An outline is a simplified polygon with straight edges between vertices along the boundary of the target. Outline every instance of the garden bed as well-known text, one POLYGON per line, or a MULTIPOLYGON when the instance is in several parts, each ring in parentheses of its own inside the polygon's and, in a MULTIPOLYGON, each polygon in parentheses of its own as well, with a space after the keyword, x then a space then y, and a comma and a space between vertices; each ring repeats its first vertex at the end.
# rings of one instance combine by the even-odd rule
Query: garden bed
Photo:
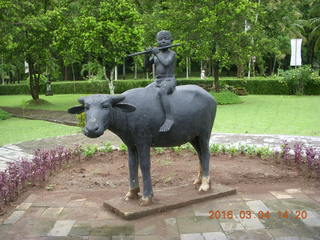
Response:
MULTIPOLYGON (((84 148, 68 149, 61 148, 49 151, 37 151, 32 164, 25 161, 20 164, 12 165, 8 172, 12 175, 2 175, 2 179, 7 178, 11 186, 2 181, 2 194, 7 198, 7 204, 1 206, 2 214, 9 213, 11 209, 21 202, 30 192, 39 191, 76 191, 99 190, 112 193, 117 192, 119 196, 124 196, 128 189, 128 177, 127 154, 125 145, 121 145, 119 150, 113 150, 110 144, 106 144, 102 149, 95 146, 88 146, 84 148), (17 188, 12 185, 15 181, 18 183, 17 188), (8 193, 6 186, 10 187, 8 193)), ((256 149, 248 147, 237 150, 233 148, 226 149, 224 146, 212 145, 210 149, 212 153, 210 174, 212 182, 236 188, 238 193, 245 194, 262 194, 271 191, 279 191, 291 188, 297 188, 314 190, 319 189, 320 185, 319 179, 320 173, 318 168, 319 160, 313 160, 312 168, 308 167, 301 155, 297 155, 299 148, 295 148, 295 156, 288 155, 289 148, 284 143, 283 154, 279 153, 274 154, 266 149, 256 149), (299 157, 299 162, 295 159, 299 157)), ((198 156, 186 145, 185 147, 165 148, 154 148, 151 155, 152 163, 152 178, 154 190, 191 184, 196 176, 199 166, 198 156)))
MULTIPOLYGON (((312 175, 311 178, 306 178, 303 173, 295 167, 270 159, 261 159, 257 157, 251 157, 239 155, 233 157, 223 154, 216 156, 211 156, 211 168, 210 173, 211 177, 214 182, 230 186, 237 188, 239 192, 265 192, 277 188, 295 188, 316 187, 320 185, 316 175, 312 175)), ((128 178, 127 153, 120 151, 115 151, 107 153, 99 153, 89 158, 85 162, 83 160, 69 168, 59 173, 49 180, 48 184, 52 190, 66 190, 70 191, 93 190, 97 190, 120 189, 125 194, 128 188, 128 178)), ((159 189, 167 187, 172 187, 191 183, 196 176, 199 166, 199 161, 197 155, 187 150, 183 150, 178 153, 171 150, 165 150, 163 153, 152 153, 152 179, 154 189, 159 189)), ((141 184, 141 174, 139 172, 141 184)))

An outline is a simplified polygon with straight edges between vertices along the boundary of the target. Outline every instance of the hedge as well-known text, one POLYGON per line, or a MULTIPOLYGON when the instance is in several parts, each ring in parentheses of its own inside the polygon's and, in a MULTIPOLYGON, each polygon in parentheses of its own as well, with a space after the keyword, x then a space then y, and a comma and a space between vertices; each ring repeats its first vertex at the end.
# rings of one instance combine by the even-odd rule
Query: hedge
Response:
MULTIPOLYGON (((260 80, 255 79, 249 80, 236 79, 234 80, 221 80, 221 85, 223 86, 227 84, 234 87, 242 87, 246 88, 249 94, 256 94, 289 95, 294 94, 293 87, 289 84, 281 83, 278 79, 260 80)), ((99 93, 109 93, 109 89, 106 81, 65 81, 61 82, 52 82, 52 90, 54 94, 72 94, 77 93, 81 94, 86 93, 90 94, 99 93)), ((129 89, 140 87, 144 87, 151 83, 151 80, 119 80, 115 82, 115 93, 121 93, 129 89)), ((27 84, 14 84, 10 85, 0 85, 0 95, 29 94, 29 89, 27 84)), ((191 80, 177 80, 177 85, 195 84, 208 89, 212 87, 213 81, 211 80, 191 80)), ((315 81, 306 85, 305 90, 305 95, 320 95, 320 81, 315 81)), ((44 94, 45 90, 45 86, 41 85, 40 89, 40 94, 44 94)))

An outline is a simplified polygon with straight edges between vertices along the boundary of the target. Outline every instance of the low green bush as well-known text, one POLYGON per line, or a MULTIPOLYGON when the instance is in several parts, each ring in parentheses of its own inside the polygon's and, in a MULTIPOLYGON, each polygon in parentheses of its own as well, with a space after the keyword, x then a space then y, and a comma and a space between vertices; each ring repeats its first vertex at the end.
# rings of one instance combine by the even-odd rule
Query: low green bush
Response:
MULTIPOLYGON (((223 88, 227 85, 232 87, 245 89, 249 94, 276 95, 288 95, 295 94, 294 85, 290 82, 285 82, 279 78, 279 79, 271 78, 267 80, 255 79, 233 79, 235 80, 227 79, 221 79, 221 85, 223 88)), ((109 90, 107 81, 101 80, 99 81, 74 81, 52 82, 52 88, 53 94, 84 94, 109 93, 109 90)), ((118 80, 114 82, 115 88, 115 93, 120 93, 133 88, 144 87, 151 83, 151 80, 118 80)), ((0 95, 6 95, 29 94, 29 88, 27 84, 14 84, 10 85, 0 85, 0 95)), ((311 81, 306 81, 304 88, 304 94, 309 95, 320 95, 320 79, 313 77, 311 81)), ((185 80, 186 79, 181 80, 177 79, 177 85, 194 84, 200 86, 209 91, 212 90, 213 80, 197 80, 193 79, 185 80)), ((45 94, 45 85, 40 85, 40 94, 45 94)))
POLYGON ((1 108, 0 111, 0 120, 5 120, 11 118, 11 115, 3 110, 1 108))
POLYGON ((302 95, 305 93, 305 86, 309 83, 314 83, 314 81, 312 77, 313 71, 309 65, 305 65, 298 68, 291 69, 286 71, 282 71, 284 70, 279 71, 280 78, 280 82, 284 84, 285 85, 289 86, 290 91, 291 94, 302 95))
MULTIPOLYGON (((30 94, 30 89, 28 84, 11 84, 9 85, 1 85, 0 88, 0 95, 13 95, 26 94, 30 94)), ((45 87, 44 85, 40 85, 40 93, 44 95, 45 87)))
POLYGON ((228 90, 224 90, 220 92, 216 92, 212 91, 210 93, 215 99, 219 105, 231 104, 235 104, 242 103, 242 101, 239 96, 232 92, 228 90))

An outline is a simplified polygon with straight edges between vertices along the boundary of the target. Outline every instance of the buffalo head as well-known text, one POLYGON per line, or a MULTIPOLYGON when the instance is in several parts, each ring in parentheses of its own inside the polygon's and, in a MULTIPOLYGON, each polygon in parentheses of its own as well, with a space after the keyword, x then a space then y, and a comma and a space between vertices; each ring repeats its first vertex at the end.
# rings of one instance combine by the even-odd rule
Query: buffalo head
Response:
POLYGON ((84 134, 88 137, 92 138, 96 138, 102 135, 106 129, 108 129, 110 122, 111 114, 112 110, 120 110, 126 112, 130 112, 135 111, 135 107, 129 104, 120 102, 126 98, 122 95, 112 96, 104 94, 99 94, 83 97, 77 100, 82 105, 69 108, 68 112, 72 114, 79 114, 85 111, 86 117, 86 124, 84 130, 84 134))

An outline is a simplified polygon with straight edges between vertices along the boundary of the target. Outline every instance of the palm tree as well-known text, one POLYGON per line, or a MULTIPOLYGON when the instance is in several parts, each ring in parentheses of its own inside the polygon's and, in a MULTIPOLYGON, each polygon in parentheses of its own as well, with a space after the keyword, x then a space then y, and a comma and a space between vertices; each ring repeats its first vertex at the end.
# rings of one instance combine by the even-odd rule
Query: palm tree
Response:
MULTIPOLYGON (((316 17, 310 19, 310 24, 312 28, 311 35, 310 33, 310 38, 314 40, 314 48, 313 50, 315 54, 320 47, 320 16, 316 16, 316 17)), ((320 3, 319 3, 312 9, 317 9, 317 14, 320 15, 320 3)))

